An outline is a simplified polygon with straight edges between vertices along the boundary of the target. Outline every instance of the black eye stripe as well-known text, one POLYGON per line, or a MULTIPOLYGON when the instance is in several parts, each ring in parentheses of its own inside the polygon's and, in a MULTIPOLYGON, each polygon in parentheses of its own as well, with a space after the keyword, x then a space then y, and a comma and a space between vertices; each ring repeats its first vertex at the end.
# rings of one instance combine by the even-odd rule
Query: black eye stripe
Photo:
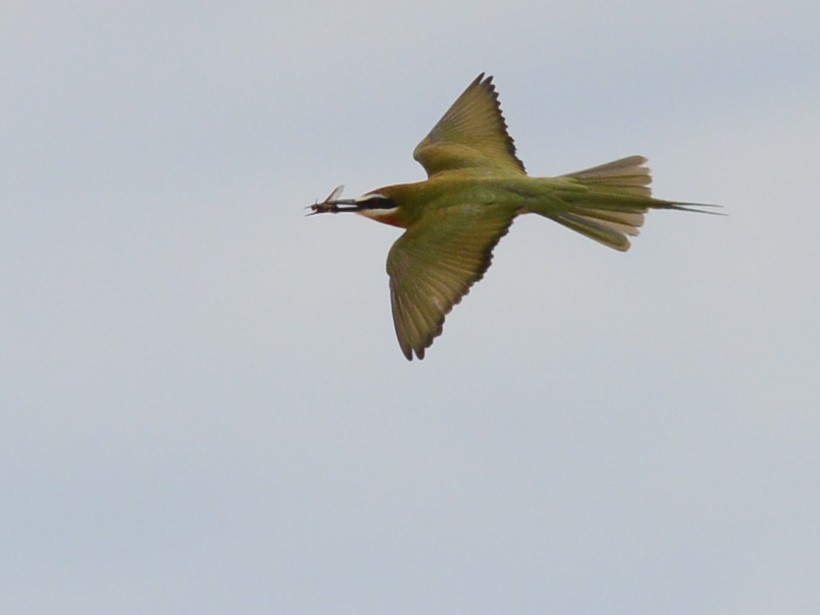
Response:
POLYGON ((357 204, 361 209, 393 209, 395 205, 393 200, 382 195, 372 195, 358 201, 357 204))

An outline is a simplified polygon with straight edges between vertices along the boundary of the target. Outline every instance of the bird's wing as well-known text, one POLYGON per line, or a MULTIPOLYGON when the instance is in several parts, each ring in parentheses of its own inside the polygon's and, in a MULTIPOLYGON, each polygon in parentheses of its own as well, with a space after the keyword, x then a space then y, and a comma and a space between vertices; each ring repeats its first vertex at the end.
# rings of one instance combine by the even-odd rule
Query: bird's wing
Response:
POLYGON ((390 277, 391 302, 395 328, 400 346, 408 360, 412 360, 414 354, 422 360, 425 350, 442 331, 445 316, 483 275, 491 263, 493 247, 508 230, 516 211, 508 206, 463 204, 451 206, 429 212, 407 230, 395 243, 388 254, 387 271, 390 277))
POLYGON ((484 78, 483 72, 473 81, 414 150, 413 156, 425 169, 429 177, 448 171, 464 171, 485 174, 489 172, 525 174, 524 164, 516 157, 514 142, 508 133, 491 76, 484 78))

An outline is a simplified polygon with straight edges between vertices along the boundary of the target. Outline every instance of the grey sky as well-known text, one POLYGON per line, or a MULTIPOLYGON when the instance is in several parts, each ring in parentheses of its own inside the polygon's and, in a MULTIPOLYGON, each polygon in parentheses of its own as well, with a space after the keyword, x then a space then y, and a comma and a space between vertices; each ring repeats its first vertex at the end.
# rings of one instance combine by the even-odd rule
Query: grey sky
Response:
POLYGON ((617 613, 800 614, 820 611, 820 536, 818 372, 820 135, 819 8, 815 2, 652 2, 495 3, 443 2, 21 3, 3 8, 0 95, 0 398, 5 426, 0 431, 0 610, 4 613, 617 613), (466 85, 482 70, 493 74, 518 152, 531 174, 561 174, 631 154, 648 155, 658 197, 723 204, 728 218, 653 212, 629 254, 618 254, 542 219, 520 219, 498 246, 492 268, 452 314, 424 362, 405 362, 393 335, 384 260, 399 231, 352 216, 303 217, 303 207, 343 182, 350 197, 389 183, 424 178, 411 150, 466 85))

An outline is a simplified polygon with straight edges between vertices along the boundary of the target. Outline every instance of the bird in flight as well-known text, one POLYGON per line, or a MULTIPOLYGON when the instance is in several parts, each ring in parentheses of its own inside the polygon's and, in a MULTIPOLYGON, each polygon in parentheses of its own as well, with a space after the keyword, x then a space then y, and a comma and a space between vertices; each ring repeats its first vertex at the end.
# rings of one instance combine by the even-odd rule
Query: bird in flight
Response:
POLYGON ((428 174, 427 180, 381 187, 354 199, 341 199, 342 185, 335 189, 325 200, 309 206, 311 214, 353 212, 377 221, 406 229, 388 252, 387 262, 394 326, 401 350, 407 359, 424 358, 425 351, 442 331, 445 317, 490 266, 493 249, 518 215, 534 213, 546 217, 615 250, 624 251, 630 248, 629 236, 636 236, 649 209, 700 211, 690 207, 694 204, 652 198, 649 186, 651 178, 644 156, 632 156, 558 177, 530 177, 518 157, 500 108, 492 77, 481 74, 469 85, 412 153, 428 174))

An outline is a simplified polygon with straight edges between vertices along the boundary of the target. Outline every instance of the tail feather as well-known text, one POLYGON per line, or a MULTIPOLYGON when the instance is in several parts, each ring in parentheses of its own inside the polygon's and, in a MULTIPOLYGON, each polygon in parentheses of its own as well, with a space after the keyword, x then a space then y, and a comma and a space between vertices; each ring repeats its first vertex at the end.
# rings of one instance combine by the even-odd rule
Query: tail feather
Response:
POLYGON ((625 251, 630 247, 628 236, 637 236, 644 221, 644 214, 650 209, 667 209, 690 210, 681 204, 652 198, 650 189, 651 177, 649 169, 645 166, 646 158, 639 156, 632 156, 562 176, 587 189, 583 190, 574 189, 559 193, 565 207, 553 208, 538 212, 569 228, 616 250, 625 251))
POLYGON ((642 156, 635 155, 565 175, 563 177, 574 179, 591 188, 610 193, 648 197, 652 195, 649 185, 652 181, 650 171, 645 165, 648 160, 642 156))
MULTIPOLYGON (((586 216, 578 215, 567 211, 548 216, 553 220, 607 246, 620 251, 625 251, 629 249, 630 243, 625 233, 612 223, 600 222, 586 216)), ((633 230, 635 231, 628 234, 637 234, 637 230, 633 230)))
POLYGON ((603 209, 593 209, 578 207, 572 211, 580 216, 597 220, 600 223, 604 223, 616 227, 623 232, 630 235, 636 235, 638 234, 636 229, 642 226, 644 222, 644 213, 632 212, 615 211, 603 209))

